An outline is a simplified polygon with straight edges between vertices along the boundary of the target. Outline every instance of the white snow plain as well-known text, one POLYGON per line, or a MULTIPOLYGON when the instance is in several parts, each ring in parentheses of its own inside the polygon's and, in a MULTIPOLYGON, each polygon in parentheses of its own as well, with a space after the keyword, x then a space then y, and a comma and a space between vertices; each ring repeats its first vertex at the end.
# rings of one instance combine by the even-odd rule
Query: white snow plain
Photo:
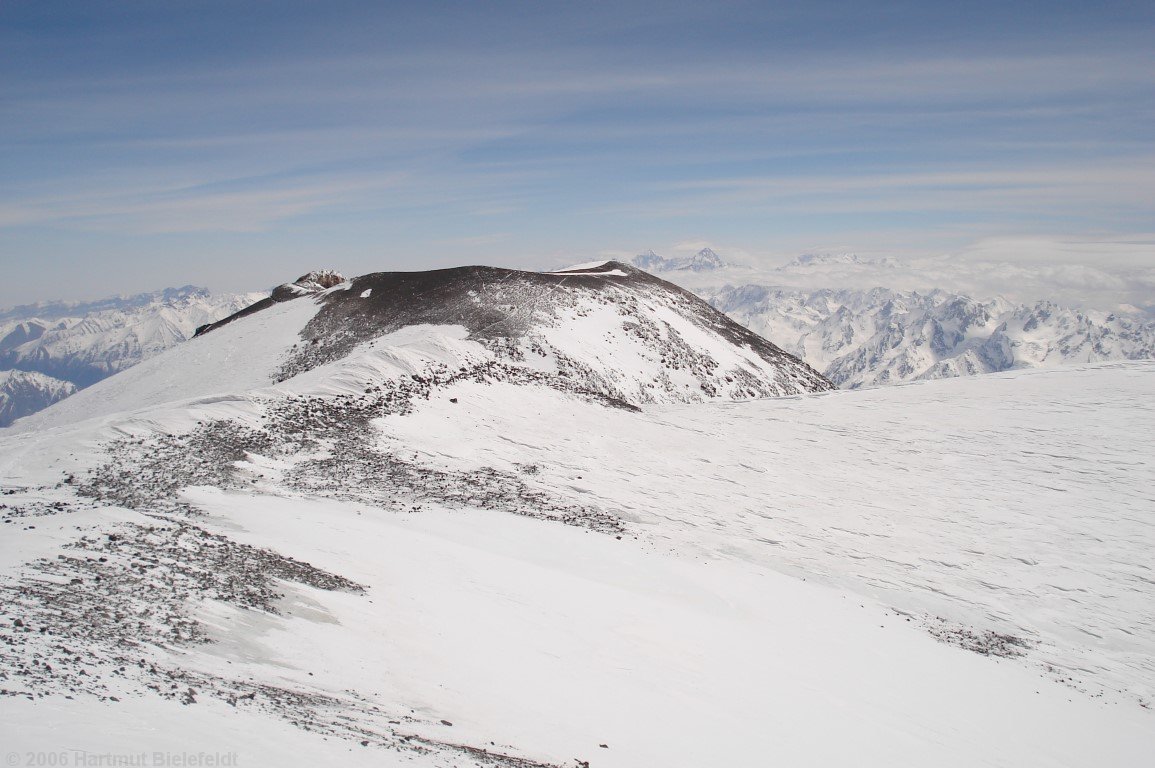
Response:
MULTIPOLYGON (((410 513, 301 494, 279 482, 280 459, 251 455, 237 469, 253 479, 251 491, 190 487, 183 497, 207 516, 198 522, 237 541, 273 550, 364 584, 364 595, 284 583, 279 615, 204 600, 196 610, 214 643, 154 651, 189 670, 365 701, 378 709, 360 725, 385 732, 391 717, 420 737, 480 746, 542 764, 606 766, 1132 766, 1155 755, 1155 718, 1145 707, 1155 689, 1155 576, 1155 456, 1155 362, 1027 372, 754 402, 650 406, 637 414, 540 387, 463 382, 435 391, 411 412, 374 421, 380 445, 430 468, 518 470, 536 488, 619 515, 627 527, 622 537, 494 511, 427 504, 410 513), (1021 659, 983 656, 934 639, 927 627, 1010 633, 1030 644, 1021 659)), ((395 751, 289 728, 281 719, 207 700, 187 706, 128 695, 121 700, 0 697, 4 747, 18 756, 65 749, 126 753, 146 750, 235 752, 240 765, 474 765, 480 758, 434 751, 395 751)), ((256 400, 212 398, 0 438, 0 485, 53 496, 52 479, 92 466, 101 440, 127 433, 181 431, 200 418, 252 419, 256 400)), ((441 356, 470 355, 472 341, 418 327, 276 387, 261 391, 333 394, 441 356)), ((107 507, 4 526, 0 566, 13 579, 33 556, 53 557, 68 540, 150 518, 138 511, 107 507)), ((214 380, 179 391, 183 398, 244 384, 214 380)), ((112 407, 131 395, 127 387, 97 402, 112 407)))
POLYGON ((744 561, 855 590, 905 611, 1020 636, 1038 644, 1029 656, 1094 695, 1127 692, 1149 702, 1155 693, 1155 576, 1148 553, 1155 551, 1155 463, 1149 437, 1155 433, 1155 364, 1120 363, 1055 371, 1002 374, 976 379, 730 404, 655 407, 628 417, 589 407, 558 409, 546 394, 466 384, 447 390, 407 416, 381 419, 382 434, 439 467, 538 465, 541 484, 560 487, 634 521, 661 547, 744 561))

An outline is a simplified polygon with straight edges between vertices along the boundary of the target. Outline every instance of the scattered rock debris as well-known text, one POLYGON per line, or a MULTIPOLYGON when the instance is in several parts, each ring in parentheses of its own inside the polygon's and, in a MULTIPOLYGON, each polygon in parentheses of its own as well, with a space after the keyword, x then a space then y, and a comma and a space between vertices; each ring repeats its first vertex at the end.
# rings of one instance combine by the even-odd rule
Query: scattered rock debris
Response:
POLYGON ((489 368, 417 375, 371 388, 359 395, 270 399, 260 403, 262 418, 250 425, 224 420, 202 422, 185 434, 162 433, 122 437, 105 445, 106 461, 85 475, 74 475, 60 488, 27 489, 28 502, 14 489, 5 489, 4 520, 68 513, 77 509, 111 505, 136 510, 152 520, 148 524, 125 523, 99 534, 89 533, 62 547, 59 555, 27 562, 20 576, 0 583, 0 696, 90 696, 116 704, 127 696, 159 696, 192 707, 211 697, 235 707, 252 706, 284 718, 298 727, 379 748, 462 756, 475 765, 515 768, 561 768, 555 765, 421 735, 423 721, 381 709, 349 692, 346 697, 211 676, 174 666, 172 651, 213 642, 197 618, 199 603, 214 601, 276 616, 287 584, 358 593, 365 589, 351 580, 269 550, 245 545, 202 527, 203 514, 181 495, 187 486, 246 489, 265 476, 252 461, 261 456, 285 463, 279 482, 291 489, 327 498, 352 499, 395 512, 412 512, 428 502, 459 509, 480 507, 553 520, 606 533, 621 533, 625 527, 614 514, 574 503, 531 485, 536 465, 507 472, 489 468, 462 472, 434 469, 388 449, 372 426, 373 419, 410 411, 415 398, 427 398, 439 381, 490 376, 489 368))
POLYGON ((362 502, 399 513, 430 502, 454 508, 484 508, 555 521, 606 533, 624 533, 624 524, 616 515, 589 505, 576 504, 527 482, 521 475, 535 475, 537 466, 520 467, 520 473, 487 468, 469 471, 452 471, 433 468, 402 457, 382 444, 370 421, 383 416, 409 412, 412 398, 426 392, 431 380, 417 375, 403 380, 398 388, 377 387, 369 394, 322 397, 294 397, 266 402, 263 422, 259 430, 229 421, 213 421, 199 425, 188 434, 125 438, 112 442, 107 449, 109 460, 76 483, 77 493, 94 501, 126 507, 150 514, 176 514, 196 518, 198 511, 180 498, 180 490, 193 485, 229 489, 249 488, 257 478, 248 477, 236 467, 253 455, 283 458, 293 463, 281 480, 289 488, 316 496, 362 502))
POLYGON ((296 583, 319 589, 363 592, 362 585, 271 551, 241 544, 182 519, 150 525, 121 524, 116 532, 84 536, 63 548, 64 554, 29 562, 21 579, 0 582, 0 697, 92 696, 114 704, 129 696, 156 696, 194 707, 209 696, 235 707, 250 706, 283 718, 301 729, 393 750, 465 755, 480 765, 515 768, 559 768, 553 765, 421 736, 419 719, 384 710, 348 691, 345 697, 210 675, 175 667, 168 651, 212 642, 194 616, 197 603, 212 600, 277 616, 284 583, 296 583))
POLYGON ((1036 643, 1023 638, 990 630, 977 630, 961 625, 950 624, 944 617, 935 617, 933 621, 929 621, 927 627, 930 634, 940 641, 986 656, 1006 658, 1016 658, 1024 656, 1036 643))

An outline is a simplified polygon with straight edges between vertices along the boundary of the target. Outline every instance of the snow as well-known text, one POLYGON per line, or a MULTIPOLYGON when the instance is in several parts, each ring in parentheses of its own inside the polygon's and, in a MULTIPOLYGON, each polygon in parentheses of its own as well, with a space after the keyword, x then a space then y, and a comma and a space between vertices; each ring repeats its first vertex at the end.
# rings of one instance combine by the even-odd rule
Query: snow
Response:
POLYGON ((304 297, 274 305, 251 316, 243 323, 229 323, 204 336, 195 338, 164 354, 149 359, 113 377, 104 380, 45 410, 21 420, 9 429, 14 433, 45 429, 97 417, 178 401, 217 395, 238 395, 272 384, 275 371, 292 346, 300 342, 298 332, 319 309, 312 299, 304 297))
POLYGON ((621 512, 675 547, 700 549, 852 588, 904 610, 946 616, 963 623, 1038 639, 1038 657, 1095 692, 1123 690, 1148 699, 1155 694, 1155 633, 1148 554, 1155 546, 1155 510, 1148 489, 1155 486, 1155 468, 1145 444, 1155 429, 1155 363, 1135 363, 1043 374, 1026 372, 922 385, 730 405, 653 408, 627 420, 592 407, 560 409, 544 394, 462 384, 409 416, 382 419, 383 434, 441 466, 506 466, 536 462, 544 468, 542 482, 567 486, 580 497, 621 512))
MULTIPOLYGON (((1027 668, 978 656, 937 642, 872 599, 785 576, 741 560, 691 552, 672 553, 544 522, 477 510, 397 516, 338 502, 197 490, 188 494, 224 533, 341 572, 369 586, 365 597, 289 587, 279 617, 210 604, 203 617, 218 642, 183 653, 189 667, 330 692, 357 691, 388 712, 415 716, 414 732, 568 765, 578 758, 599 766, 757 765, 769 755, 787 765, 1138 765, 1155 745, 1150 714, 1136 706, 1109 705, 1074 693, 1027 668)), ((314 765, 316 759, 362 759, 362 747, 294 732, 280 722, 205 699, 182 709, 168 702, 4 699, 0 703, 8 749, 22 752, 63 746, 90 751, 188 750, 237 753, 238 764, 314 765)), ((376 764, 402 764, 402 757, 371 747, 376 764)), ((435 756, 406 755, 405 764, 443 765, 435 756)))
MULTIPOLYGON (((601 766, 749 764, 763 754, 789 765, 855 765, 1124 764, 1152 743, 1147 714, 1133 705, 1121 713, 1042 680, 1030 671, 949 648, 913 630, 903 618, 847 593, 812 585, 739 562, 668 555, 546 523, 477 511, 392 519, 348 506, 296 500, 254 499, 207 492, 196 495, 199 504, 248 539, 341 572, 369 585, 374 601, 311 594, 299 596, 302 616, 262 632, 256 653, 279 661, 281 676, 364 690, 401 698, 435 722, 446 718, 465 742, 516 744, 523 753, 565 761, 576 756, 601 766), (1119 741, 1086 739, 1103 727, 1119 741)), ((240 631, 240 616, 221 618, 221 633, 240 631)))
POLYGON ((603 269, 600 271, 594 271, 613 263, 610 261, 595 261, 574 265, 563 269, 550 271, 550 274, 564 274, 574 272, 580 272, 585 276, 615 276, 626 277, 627 273, 620 269, 603 269))
POLYGON ((0 426, 7 426, 11 420, 41 410, 83 388, 187 340, 202 325, 217 321, 265 297, 264 293, 236 294, 214 294, 205 289, 188 286, 130 297, 117 297, 84 304, 47 303, 0 311, 0 367, 13 367, 49 377, 9 383, 0 394, 0 426))
POLYGON ((19 702, 0 698, 0 715, 4 723, 4 750, 32 764, 75 766, 94 765, 142 765, 146 766, 181 765, 215 765, 228 766, 281 765, 304 765, 383 766, 380 755, 350 742, 325 741, 281 721, 261 717, 217 701, 205 700, 191 706, 163 700, 123 700, 112 707, 98 702, 45 699, 34 702, 19 702), (110 727, 110 715, 115 716, 115 726, 110 727))
POLYGON ((280 392, 309 395, 332 395, 360 393, 367 382, 379 382, 419 374, 432 365, 447 365, 454 368, 464 364, 492 359, 492 354, 476 342, 467 340, 468 332, 463 326, 422 324, 403 328, 364 344, 351 356, 296 376, 275 387, 280 392))
MULTIPOLYGON (((256 428, 274 407, 313 396, 340 403, 441 366, 451 371, 495 357, 461 325, 413 325, 361 344, 348 355, 274 384, 274 374, 319 306, 300 297, 231 323, 103 382, 0 434, 0 473, 5 534, 0 540, 0 587, 43 577, 33 562, 92 561, 77 544, 134 528, 195 527, 358 583, 363 592, 277 578, 275 610, 244 606, 217 593, 178 595, 211 642, 163 645, 150 636, 125 636, 134 656, 202 678, 329 697, 313 711, 320 722, 354 723, 357 736, 292 727, 263 692, 259 703, 228 705, 205 689, 187 706, 131 687, 128 678, 103 677, 120 699, 0 696, 0 721, 7 750, 237 752, 237 765, 467 765, 482 760, 451 745, 468 745, 556 766, 855 765, 868 766, 1141 765, 1155 749, 1155 721, 1144 706, 1155 693, 1154 484, 1155 362, 1104 364, 766 400, 611 408, 554 388, 467 378, 421 391, 403 408, 367 423, 355 459, 367 465, 391 456, 387 471, 420 473, 439 491, 421 496, 383 482, 363 495, 337 470, 328 491, 287 480, 309 459, 339 456, 339 442, 352 439, 352 420, 312 435, 305 420, 293 452, 251 448, 227 455, 219 488, 208 473, 179 495, 196 514, 92 504, 61 478, 83 478, 110 458, 109 439, 176 435, 213 420, 256 428), (519 511, 454 500, 484 481, 485 471, 515 478, 526 487, 519 511), (983 656, 956 646, 961 630, 1022 637, 1022 657, 983 656), (526 517, 551 503, 602 513, 621 524, 615 530, 526 517), (396 733, 422 740, 423 749, 396 748, 396 733)), ((533 337, 623 386, 664 372, 639 344, 621 343, 621 315, 613 304, 576 303, 533 337)), ((756 364, 754 356, 662 304, 636 304, 664 340, 676 335, 724 368, 756 364)), ((27 595, 0 608, 3 639, 41 637, 12 631, 16 614, 95 623, 106 607, 51 603, 39 614, 27 595)), ((166 561, 131 558, 145 588, 174 583, 166 561)), ((9 648, 0 643, 4 687, 23 691, 9 648)), ((668 385, 691 388, 698 380, 674 368, 668 385)), ((99 646, 68 654, 96 667, 99 646)), ((156 606, 133 604, 123 628, 156 606)), ((80 578, 69 595, 103 594, 80 578)), ((526 365, 555 366, 546 355, 530 355, 526 365)))
POLYGON ((609 263, 609 260, 601 260, 588 262, 572 265, 563 269, 553 270, 551 274, 561 274, 569 272, 573 272, 593 270, 604 266, 609 263))
POLYGON ((372 293, 372 289, 371 288, 365 290, 360 293, 360 297, 363 298, 368 298, 370 297, 372 293))
POLYGON ((81 387, 157 354, 191 337, 199 326, 221 319, 263 298, 263 293, 233 294, 211 294, 206 289, 173 289, 126 299, 109 299, 87 305, 60 305, 34 306, 2 313, 12 320, 0 320, 0 340, 21 326, 34 336, 20 344, 0 346, 4 353, 4 360, 24 368, 34 367, 44 373, 71 380, 81 387), (39 309, 46 313, 45 318, 29 314, 39 309))

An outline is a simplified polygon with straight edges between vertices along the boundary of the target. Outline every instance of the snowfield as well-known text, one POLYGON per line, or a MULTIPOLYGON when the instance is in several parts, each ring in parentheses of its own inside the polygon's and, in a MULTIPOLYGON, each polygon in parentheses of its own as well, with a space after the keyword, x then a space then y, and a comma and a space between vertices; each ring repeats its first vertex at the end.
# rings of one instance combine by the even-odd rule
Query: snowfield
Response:
MULTIPOLYGON (((277 380, 319 310, 310 297, 272 304, 95 386, 0 434, 0 712, 5 748, 19 756, 53 751, 236 753, 236 765, 581 766, 1134 766, 1155 755, 1155 579, 1150 554, 1155 548, 1155 362, 1128 362, 738 402, 623 402, 589 386, 593 370, 642 378, 664 336, 630 347, 565 333, 567 327, 615 333, 608 307, 554 307, 558 323, 529 328, 532 336, 571 361, 567 379, 548 356, 503 359, 463 323, 408 324, 277 380)), ((722 370, 750 359, 659 305, 647 305, 649 323, 669 322, 688 348, 707 349, 722 370)), ((369 302, 383 291, 353 282, 332 289, 333 301, 369 302)))
POLYGON ((995 375, 984 378, 734 404, 656 408, 626 419, 594 408, 558 410, 548 397, 475 385, 449 389, 411 415, 383 418, 382 433, 437 467, 540 465, 540 479, 618 513, 650 534, 656 546, 749 562, 855 590, 915 615, 949 616, 950 621, 1025 638, 1034 646, 1028 656, 1094 696, 1129 692, 1149 702, 1155 694, 1155 576, 1148 553, 1155 550, 1155 472, 1149 437, 1155 433, 1155 365, 1144 363, 995 375))

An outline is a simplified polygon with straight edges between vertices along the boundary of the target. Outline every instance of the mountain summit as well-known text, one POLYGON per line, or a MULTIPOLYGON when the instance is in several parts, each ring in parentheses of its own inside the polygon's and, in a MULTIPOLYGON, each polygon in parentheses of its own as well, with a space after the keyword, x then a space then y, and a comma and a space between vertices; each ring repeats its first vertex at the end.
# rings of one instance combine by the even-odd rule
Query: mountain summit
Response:
POLYGON ((338 282, 316 292, 282 290, 218 322, 202 327, 191 342, 75 396, 43 416, 44 423, 55 424, 136 407, 278 385, 297 388, 307 385, 323 392, 388 388, 416 376, 436 386, 464 378, 546 386, 605 403, 633 407, 646 404, 748 399, 825 391, 834 387, 815 370, 681 288, 627 265, 611 261, 544 273, 475 266, 420 272, 381 272, 338 282))
POLYGON ((678 262, 674 269, 694 271, 707 271, 717 269, 725 266, 725 263, 719 255, 709 247, 700 250, 693 256, 678 262))
POLYGON ((765 339, 741 327, 692 294, 630 266, 612 260, 549 273, 527 272, 480 266, 410 273, 389 272, 365 275, 321 294, 319 311, 300 332, 305 342, 288 356, 278 376, 283 379, 346 357, 362 345, 409 327, 453 328, 451 335, 462 335, 519 377, 529 370, 555 383, 633 405, 654 402, 682 402, 716 398, 741 399, 826 390, 830 386, 818 374, 765 339))

